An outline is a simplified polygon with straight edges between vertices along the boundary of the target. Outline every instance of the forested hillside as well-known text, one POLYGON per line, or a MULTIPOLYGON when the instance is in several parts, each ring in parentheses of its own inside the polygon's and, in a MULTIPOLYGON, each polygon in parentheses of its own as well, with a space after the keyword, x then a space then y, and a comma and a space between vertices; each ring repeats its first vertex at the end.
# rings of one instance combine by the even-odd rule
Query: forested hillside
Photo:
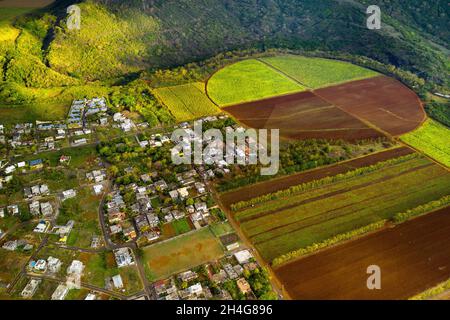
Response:
MULTIPOLYGON (((28 84, 42 77, 42 65, 28 54, 32 53, 53 70, 70 77, 86 80, 109 79, 150 68, 163 68, 208 58, 222 52, 238 49, 255 48, 262 50, 275 47, 308 50, 340 51, 365 56, 412 71, 427 79, 442 84, 447 80, 448 64, 444 46, 448 41, 449 24, 448 13, 449 8, 446 1, 381 1, 384 25, 381 31, 371 31, 366 28, 365 1, 341 0, 168 0, 92 0, 78 1, 60 0, 43 16, 35 16, 17 25, 31 35, 26 48, 20 50, 19 57, 6 66, 5 80, 17 81, 28 84), (77 2, 81 8, 82 27, 79 32, 68 31, 65 25, 67 5, 77 2), (27 65, 32 61, 38 66, 38 78, 31 75, 27 65), (430 40, 440 44, 441 49, 432 44, 430 40)), ((48 73, 49 79, 37 81, 37 85, 47 85, 53 82, 70 81, 48 73)))

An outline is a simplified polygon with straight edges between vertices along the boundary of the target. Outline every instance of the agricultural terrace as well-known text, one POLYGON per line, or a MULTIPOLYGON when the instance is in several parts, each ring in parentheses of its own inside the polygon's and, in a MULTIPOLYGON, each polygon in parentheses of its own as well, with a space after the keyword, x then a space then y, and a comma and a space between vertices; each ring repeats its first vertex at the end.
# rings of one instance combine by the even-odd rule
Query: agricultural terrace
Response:
POLYGON ((209 228, 203 228, 202 230, 187 234, 168 241, 153 245, 143 249, 143 258, 145 265, 146 276, 150 281, 154 281, 166 278, 175 273, 200 265, 209 261, 213 261, 223 256, 224 250, 219 240, 213 234, 209 228))
POLYGON ((220 110, 205 94, 205 88, 203 83, 198 82, 189 84, 155 89, 153 92, 160 101, 162 103, 167 106, 170 111, 177 121, 185 121, 206 116, 219 114, 220 110))
POLYGON ((368 78, 378 75, 378 73, 346 62, 334 60, 318 58, 313 58, 289 55, 285 56, 262 58, 261 60, 276 69, 294 79, 305 86, 314 89, 346 82, 368 78))
POLYGON ((424 125, 415 131, 402 136, 401 139, 402 140, 413 147, 423 152, 427 155, 450 168, 450 129, 439 123, 430 119, 424 123, 424 125))
POLYGON ((211 77, 207 84, 207 92, 210 98, 216 103, 221 106, 226 106, 240 103, 249 102, 271 97, 302 91, 306 89, 301 85, 265 64, 257 60, 251 59, 232 64, 220 70, 211 77))
POLYGON ((450 189, 450 173, 422 156, 408 155, 333 177, 307 183, 290 192, 283 191, 278 194, 256 198, 245 203, 239 203, 233 208, 238 211, 233 215, 245 233, 268 262, 281 255, 311 245, 384 219, 390 219, 396 214, 440 198, 448 194, 450 189))

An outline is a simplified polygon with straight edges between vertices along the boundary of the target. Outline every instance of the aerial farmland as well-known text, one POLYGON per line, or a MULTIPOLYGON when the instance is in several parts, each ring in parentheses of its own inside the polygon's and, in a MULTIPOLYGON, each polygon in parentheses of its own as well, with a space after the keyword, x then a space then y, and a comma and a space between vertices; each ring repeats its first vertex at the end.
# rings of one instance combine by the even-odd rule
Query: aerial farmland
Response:
MULTIPOLYGON (((273 0, 269 1, 209 0, 202 1, 36 0, 0 0, 0 300, 110 300, 143 300, 146 314, 152 314, 160 305, 164 315, 208 317, 212 315, 278 317, 285 300, 444 300, 450 297, 450 97, 448 73, 448 4, 443 1, 381 1, 380 7, 362 0, 342 1, 273 0), (201 301, 222 301, 220 310, 201 301)), ((132 309, 114 306, 102 309, 129 315, 132 309)))

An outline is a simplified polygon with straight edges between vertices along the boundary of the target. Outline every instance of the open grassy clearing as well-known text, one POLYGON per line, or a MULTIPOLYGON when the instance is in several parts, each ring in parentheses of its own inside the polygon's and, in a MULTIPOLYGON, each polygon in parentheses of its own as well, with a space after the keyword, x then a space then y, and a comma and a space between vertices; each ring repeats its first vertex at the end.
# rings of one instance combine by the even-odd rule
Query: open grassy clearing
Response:
POLYGON ((91 241, 93 236, 100 236, 101 234, 100 226, 98 220, 98 209, 100 205, 101 196, 95 196, 90 188, 88 189, 84 188, 80 190, 75 198, 67 200, 63 203, 60 209, 60 213, 57 220, 58 224, 65 224, 70 220, 76 221, 74 227, 67 240, 67 245, 84 248, 90 248, 91 241))
POLYGON ((214 102, 221 106, 224 106, 253 101, 280 95, 297 92, 304 91, 304 87, 259 61, 252 59, 239 62, 226 67, 220 70, 209 79, 207 86, 208 94, 214 102))
POLYGON ((434 159, 450 168, 450 129, 439 123, 433 120, 429 119, 420 128, 415 131, 402 136, 401 139, 408 144, 424 153, 434 159))
POLYGON ((184 121, 220 113, 220 109, 207 97, 204 91, 204 84, 200 82, 177 86, 160 88, 154 90, 153 92, 164 105, 166 105, 177 121, 184 121))
POLYGON ((20 31, 12 25, 14 20, 18 17, 31 11, 32 10, 29 8, 7 7, 2 5, 3 1, 0 1, 0 47, 2 47, 6 44, 1 42, 6 42, 10 43, 15 41, 18 36, 20 31))
POLYGON ((120 292, 129 295, 138 292, 142 286, 139 277, 138 271, 136 266, 130 266, 118 269, 112 252, 90 253, 69 250, 52 245, 48 245, 41 250, 38 255, 38 258, 48 259, 49 255, 60 259, 63 263, 60 272, 56 275, 61 278, 66 277, 66 272, 72 261, 77 260, 82 261, 85 267, 81 281, 85 283, 100 287, 105 287, 105 280, 120 273, 124 284, 125 292, 120 292))
POLYGON ((318 88, 350 81, 364 79, 378 75, 378 73, 346 62, 327 59, 306 57, 289 55, 290 56, 270 57, 260 59, 263 61, 298 81, 308 87, 314 89, 318 88))
POLYGON ((450 185, 450 174, 440 167, 422 158, 412 160, 393 166, 381 169, 373 173, 356 178, 319 188, 287 198, 283 198, 265 203, 260 206, 236 213, 236 218, 241 224, 242 229, 265 258, 270 261, 282 254, 310 245, 383 219, 392 218, 395 214, 439 198, 449 193, 450 185))
POLYGON ((215 260, 221 257, 224 251, 219 241, 213 234, 209 228, 204 228, 202 230, 164 242, 159 244, 153 245, 143 249, 143 258, 145 265, 146 275, 149 281, 153 281, 165 278, 173 274, 199 265, 206 262, 215 260))

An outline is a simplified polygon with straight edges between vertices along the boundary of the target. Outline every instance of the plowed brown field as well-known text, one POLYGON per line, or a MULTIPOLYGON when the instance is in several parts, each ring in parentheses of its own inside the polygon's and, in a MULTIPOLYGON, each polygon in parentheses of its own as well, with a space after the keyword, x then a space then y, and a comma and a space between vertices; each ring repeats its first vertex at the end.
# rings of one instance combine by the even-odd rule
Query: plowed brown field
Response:
POLYGON ((379 137, 381 134, 375 130, 367 126, 362 122, 310 92, 302 92, 294 94, 267 99, 254 102, 236 105, 224 108, 225 111, 231 114, 246 126, 258 129, 280 129, 280 136, 289 139, 328 139, 332 140, 343 139, 348 141, 352 141, 379 137))
POLYGON ((407 222, 390 229, 386 229, 357 240, 320 252, 316 254, 290 263, 275 269, 275 273, 293 299, 406 299, 415 295, 446 280, 450 277, 450 248, 448 244, 450 240, 450 206, 438 211, 407 222), (369 275, 366 272, 369 265, 378 265, 381 269, 381 290, 367 290, 366 282, 369 275))
POLYGON ((314 91, 315 94, 332 104, 366 122, 394 136, 405 134, 417 128, 425 119, 426 115, 418 96, 412 91, 404 85, 395 79, 384 76, 381 76, 363 80, 355 81, 340 85, 325 88, 314 91))

